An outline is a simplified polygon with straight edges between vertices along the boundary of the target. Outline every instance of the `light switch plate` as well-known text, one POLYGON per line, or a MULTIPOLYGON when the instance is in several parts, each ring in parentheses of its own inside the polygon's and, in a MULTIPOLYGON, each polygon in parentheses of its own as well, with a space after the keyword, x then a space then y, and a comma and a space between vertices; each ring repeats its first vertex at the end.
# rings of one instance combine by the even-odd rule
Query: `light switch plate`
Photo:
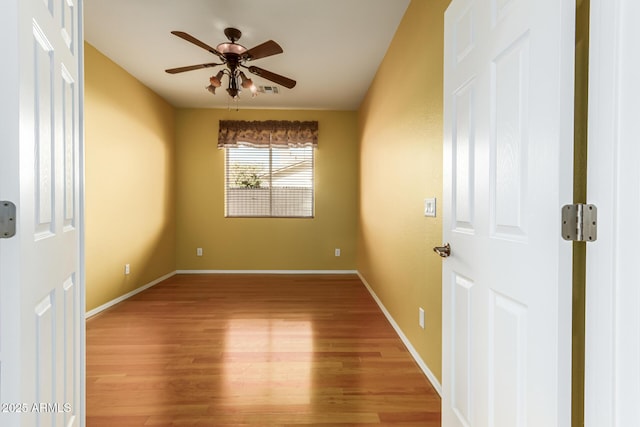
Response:
POLYGON ((424 200, 424 216, 427 217, 436 217, 436 198, 428 198, 424 200))

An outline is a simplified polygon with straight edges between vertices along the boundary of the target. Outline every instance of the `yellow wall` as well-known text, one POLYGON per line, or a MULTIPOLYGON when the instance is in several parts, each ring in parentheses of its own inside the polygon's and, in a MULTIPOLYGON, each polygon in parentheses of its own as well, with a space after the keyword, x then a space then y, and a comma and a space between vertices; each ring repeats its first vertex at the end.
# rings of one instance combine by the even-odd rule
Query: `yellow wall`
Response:
POLYGON ((442 172, 443 14, 450 0, 417 1, 413 0, 404 17, 359 111, 360 161, 359 232, 357 250, 357 268, 379 297, 435 376, 441 380, 441 260, 432 252, 432 247, 441 244, 442 226, 439 206, 437 218, 423 217, 424 198, 432 197, 442 200, 442 172), (422 330, 418 324, 418 307, 425 308, 426 329, 422 330))
POLYGON ((355 270, 355 257, 357 212, 357 117, 355 112, 320 111, 254 110, 244 108, 239 111, 222 109, 180 109, 176 116, 177 151, 176 156, 178 194, 177 199, 177 270, 355 270), (257 218, 224 218, 224 151, 217 148, 218 120, 317 120, 319 124, 319 139, 315 162, 315 219, 257 218), (196 257, 196 247, 203 247, 203 257, 196 257), (334 248, 341 248, 341 257, 334 257, 334 248))
POLYGON ((90 45, 85 43, 86 207, 86 309, 90 310, 175 270, 175 227, 174 108, 90 45), (124 266, 128 262, 131 266, 131 274, 125 277, 124 266))

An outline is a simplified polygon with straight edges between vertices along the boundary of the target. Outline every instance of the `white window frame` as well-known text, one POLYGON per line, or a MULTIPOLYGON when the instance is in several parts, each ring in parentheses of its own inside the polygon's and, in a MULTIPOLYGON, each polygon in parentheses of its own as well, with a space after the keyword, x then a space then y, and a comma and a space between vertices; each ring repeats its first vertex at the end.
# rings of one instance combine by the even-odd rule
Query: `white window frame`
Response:
POLYGON ((225 162, 224 166, 225 172, 224 186, 225 192, 225 218, 288 218, 313 219, 315 215, 315 147, 294 147, 286 148, 270 145, 263 147, 254 146, 240 143, 238 147, 225 147, 225 162), (273 150, 309 150, 310 158, 302 161, 310 160, 311 164, 310 178, 307 182, 311 185, 289 189, 295 194, 279 200, 285 200, 289 197, 296 198, 295 193, 300 193, 301 203, 310 203, 308 207, 298 207, 300 214, 295 214, 295 209, 285 203, 280 206, 275 206, 273 201, 279 198, 273 192, 280 188, 288 188, 274 185, 273 180, 274 171, 273 150), (257 187, 252 187, 252 183, 248 183, 246 188, 231 186, 232 177, 230 171, 231 164, 230 159, 233 150, 240 149, 269 150, 268 172, 267 176, 268 184, 263 187, 260 181, 256 176, 257 187), (309 201, 304 201, 306 188, 310 188, 311 195, 309 201), (268 192, 268 204, 263 203, 260 198, 267 198, 268 192), (241 198, 245 198, 247 200, 242 204, 241 198), (237 200, 237 204, 232 203, 233 199, 237 200), (253 208, 250 203, 254 203, 253 208))

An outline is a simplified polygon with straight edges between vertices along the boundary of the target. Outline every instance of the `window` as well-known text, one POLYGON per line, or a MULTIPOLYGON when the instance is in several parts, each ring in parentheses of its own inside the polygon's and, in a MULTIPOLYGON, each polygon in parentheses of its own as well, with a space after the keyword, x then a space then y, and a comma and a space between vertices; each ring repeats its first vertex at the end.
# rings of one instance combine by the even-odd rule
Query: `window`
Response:
POLYGON ((226 148, 226 216, 231 217, 313 217, 313 179, 314 151, 313 147, 288 148, 278 148, 274 147, 260 148, 244 146, 240 142, 237 147, 226 148))
POLYGON ((221 121, 218 146, 225 149, 225 217, 294 217, 311 218, 314 214, 314 152, 317 145, 317 122, 255 122, 221 121))

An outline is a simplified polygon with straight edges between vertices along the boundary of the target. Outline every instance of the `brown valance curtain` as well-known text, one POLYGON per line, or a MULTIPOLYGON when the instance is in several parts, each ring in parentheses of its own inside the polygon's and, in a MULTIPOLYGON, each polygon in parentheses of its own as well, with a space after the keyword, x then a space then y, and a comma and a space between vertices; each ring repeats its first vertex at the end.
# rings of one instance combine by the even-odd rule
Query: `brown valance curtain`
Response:
POLYGON ((318 121, 239 121, 221 120, 219 123, 218 148, 231 147, 238 146, 239 143, 256 147, 266 146, 295 147, 317 147, 318 143, 318 121))

